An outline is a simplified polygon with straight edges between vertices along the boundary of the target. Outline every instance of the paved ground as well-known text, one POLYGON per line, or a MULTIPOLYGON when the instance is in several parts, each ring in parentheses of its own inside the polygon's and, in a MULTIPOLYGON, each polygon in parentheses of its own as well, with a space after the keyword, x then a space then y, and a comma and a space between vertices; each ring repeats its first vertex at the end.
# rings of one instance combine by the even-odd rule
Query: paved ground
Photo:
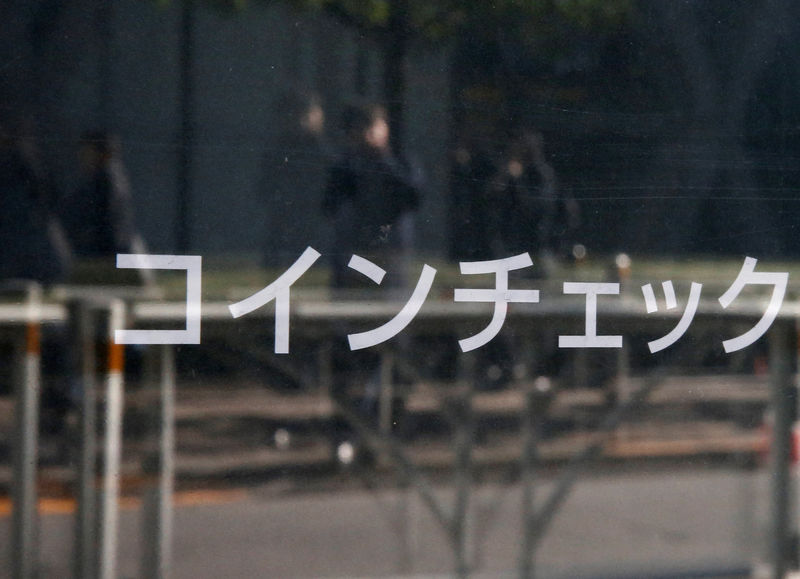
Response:
MULTIPOLYGON (((332 487, 299 493, 288 481, 280 480, 272 484, 245 489, 181 495, 176 515, 173 576, 177 579, 280 577, 326 577, 449 576, 453 566, 452 554, 445 537, 417 497, 396 491, 373 492, 332 487)), ((751 472, 732 469, 679 469, 645 473, 597 473, 580 482, 538 551, 539 577, 606 577, 689 576, 685 572, 743 570, 758 553, 758 493, 766 481, 751 472)), ((494 577, 515 576, 520 544, 519 487, 483 486, 474 493, 470 521, 470 550, 475 576, 494 577)), ((68 504, 49 504, 41 520, 42 579, 67 577, 72 519, 68 504)), ((121 519, 120 577, 139 577, 140 515, 137 504, 128 504, 121 519)), ((0 545, 8 544, 9 516, 0 516, 0 545)), ((0 569, 8 569, 8 550, 0 555, 0 569)), ((551 485, 545 482, 538 491, 543 496, 551 485)), ((451 498, 445 486, 441 488, 441 499, 451 498)))
MULTIPOLYGON (((323 437, 302 437, 286 451, 272 445, 276 417, 321 420, 332 411, 326 399, 295 397, 278 399, 262 389, 229 387, 225 389, 178 391, 178 473, 186 482, 181 488, 202 486, 205 491, 179 494, 176 515, 174 577, 180 579, 278 577, 417 577, 450 576, 454 560, 447 539, 417 496, 396 491, 368 492, 351 477, 343 483, 330 475, 306 480, 296 467, 329 465, 330 449, 323 437), (273 483, 240 488, 248 472, 273 483), (205 482, 212 475, 215 480, 213 493, 205 482)), ((628 466, 594 472, 578 486, 538 551, 539 575, 545 577, 644 577, 713 576, 745 569, 758 553, 757 489, 761 482, 751 472, 709 467, 708 457, 753 453, 759 434, 727 422, 676 422, 650 419, 626 425, 605 450, 628 466), (676 468, 660 466, 648 473, 639 470, 646 463, 628 462, 645 456, 667 458, 676 468)), ((484 486, 475 491, 470 514, 470 552, 476 577, 515 577, 521 548, 519 487, 484 486)), ((44 504, 41 525, 41 579, 68 577, 72 522, 71 502, 51 500, 44 504)), ((121 522, 120 579, 140 578, 140 504, 127 500, 121 522)), ((519 460, 522 451, 519 437, 483 438, 474 455, 484 477, 519 460)), ((446 437, 405 445, 413 462, 434 471, 453 463, 452 446, 446 437)), ((587 444, 586 436, 562 436, 547 441, 539 450, 550 465, 556 464, 587 444)), ((483 396, 475 402, 482 411, 502 415, 520 412, 520 396, 503 392, 483 396)), ((654 402, 673 408, 696 385, 680 383, 659 393, 665 399, 654 402)), ((123 457, 134 481, 141 470, 137 443, 132 440, 123 457)), ((8 544, 9 504, 0 497, 0 546, 8 544)), ((71 477, 69 467, 47 467, 44 478, 65 482, 71 477)), ((761 405, 765 388, 748 383, 740 390, 761 405)), ((574 396, 559 402, 570 412, 594 402, 574 396)), ((420 395, 415 411, 428 413, 436 401, 420 395)), ((13 407, 0 405, 0 423, 10 424, 13 407)), ((0 487, 11 479, 8 465, 0 464, 0 487)), ((6 548, 0 555, 0 578, 9 565, 6 548)), ((734 390, 726 378, 722 402, 727 404, 734 390)), ((703 402, 713 397, 708 383, 703 382, 703 402)), ((452 505, 447 485, 443 481, 440 493, 452 505)))

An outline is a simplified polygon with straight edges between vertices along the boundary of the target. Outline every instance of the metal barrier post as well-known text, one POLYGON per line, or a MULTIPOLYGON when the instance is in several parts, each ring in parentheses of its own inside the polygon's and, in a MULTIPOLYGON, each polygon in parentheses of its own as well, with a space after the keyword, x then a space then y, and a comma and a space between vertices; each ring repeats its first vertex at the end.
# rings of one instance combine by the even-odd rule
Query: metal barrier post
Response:
POLYGON ((114 330, 124 328, 125 306, 123 301, 115 299, 110 302, 108 313, 108 336, 109 342, 107 368, 107 391, 105 413, 105 425, 103 483, 103 493, 101 505, 100 534, 100 551, 99 574, 100 579, 116 579, 116 561, 119 507, 118 502, 119 495, 123 394, 124 347, 114 342, 114 330))
POLYGON ((158 425, 159 429, 158 436, 157 477, 155 487, 148 490, 145 506, 144 542, 145 550, 143 576, 155 579, 167 579, 171 574, 171 559, 173 516, 173 495, 175 464, 175 429, 174 425, 175 407, 175 365, 173 348, 169 345, 160 345, 160 391, 158 425))
MULTIPOLYGON (((616 352, 616 361, 617 371, 616 376, 613 382, 614 396, 618 404, 626 402, 631 397, 630 372, 630 356, 629 347, 626 341, 616 352)), ((615 429, 614 436, 618 439, 626 439, 630 437, 630 429, 627 422, 621 424, 615 429)))
POLYGON ((379 432, 385 436, 391 436, 393 415, 392 411, 394 396, 394 381, 393 377, 394 363, 394 354, 390 349, 386 349, 381 353, 379 372, 378 416, 379 432))
POLYGON ((521 433, 523 440, 523 451, 521 463, 522 505, 521 509, 523 525, 519 570, 519 577, 526 579, 532 579, 535 575, 535 554, 536 546, 534 538, 535 530, 534 524, 536 520, 535 498, 537 479, 538 448, 541 423, 541 418, 546 414, 547 408, 552 398, 551 384, 548 377, 538 377, 534 382, 525 388, 525 405, 521 422, 521 433))
POLYGON ((12 537, 11 543, 12 575, 13 579, 28 579, 36 576, 38 560, 37 545, 37 499, 38 431, 41 369, 40 364, 41 354, 40 320, 41 288, 32 282, 27 288, 25 346, 21 356, 21 374, 16 381, 16 430, 14 470, 12 537))
POLYGON ((776 323, 772 329, 769 339, 771 405, 774 415, 774 425, 772 438, 771 463, 772 504, 770 538, 770 558, 772 566, 772 576, 776 579, 783 579, 787 571, 790 557, 790 487, 792 421, 794 413, 792 391, 791 362, 794 356, 789 337, 790 329, 786 323, 776 323))
POLYGON ((74 579, 90 578, 95 576, 96 512, 95 471, 97 446, 96 423, 96 390, 95 371, 96 367, 94 318, 89 306, 84 302, 75 300, 69 306, 70 349, 72 347, 72 357, 71 379, 78 381, 80 389, 80 415, 76 486, 77 510, 76 508, 73 574, 74 579))
POLYGON ((451 538, 455 558, 456 576, 460 578, 466 578, 470 573, 468 555, 469 535, 471 530, 470 499, 473 473, 472 454, 475 437, 475 416, 472 408, 476 384, 476 358, 474 354, 465 354, 460 362, 459 377, 462 384, 455 396, 447 402, 453 415, 453 421, 455 456, 454 472, 456 492, 451 521, 451 538))

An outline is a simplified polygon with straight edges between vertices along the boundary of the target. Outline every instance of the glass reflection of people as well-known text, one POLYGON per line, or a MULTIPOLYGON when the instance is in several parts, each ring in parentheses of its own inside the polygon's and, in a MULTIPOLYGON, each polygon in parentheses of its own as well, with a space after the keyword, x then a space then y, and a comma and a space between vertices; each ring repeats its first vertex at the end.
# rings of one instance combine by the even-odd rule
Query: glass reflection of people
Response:
MULTIPOLYGON (((0 281, 21 280, 38 282, 45 285, 62 282, 68 273, 71 265, 71 252, 63 230, 54 210, 57 205, 57 193, 41 162, 35 140, 19 131, 15 135, 0 125, 0 248, 0 281)), ((64 336, 61 327, 45 325, 42 331, 42 364, 43 386, 41 396, 40 429, 47 438, 42 440, 42 460, 50 460, 53 456, 64 457, 66 415, 69 409, 68 384, 63 378, 65 362, 64 336), (56 443, 57 447, 51 447, 50 443, 56 443)))
MULTIPOLYGON (((420 192, 411 170, 395 156, 390 146, 390 130, 384 110, 377 106, 346 108, 343 120, 347 141, 340 159, 330 169, 323 199, 323 214, 333 222, 334 236, 331 269, 331 286, 337 290, 374 287, 374 283, 347 267, 350 257, 355 254, 371 261, 386 271, 386 277, 379 290, 388 296, 388 289, 407 285, 405 271, 413 242, 413 214, 419 203, 420 192)), ((374 425, 378 422, 378 401, 381 389, 381 360, 372 349, 350 352, 343 339, 334 346, 334 396, 352 403, 349 385, 363 385, 363 390, 359 410, 363 417, 374 425)), ((359 446, 342 422, 335 424, 334 445, 338 455, 347 454, 345 449, 359 446)), ((404 393, 396 388, 393 393, 391 425, 396 425, 402 412, 404 393)), ((395 347, 404 349, 403 338, 398 336, 395 347)))
POLYGON ((555 258, 567 254, 573 233, 579 224, 579 209, 575 200, 559 187, 554 169, 545 157, 542 134, 535 131, 528 131, 512 141, 500 170, 491 185, 491 198, 494 205, 494 222, 491 234, 494 254, 500 256, 514 255, 528 251, 535 261, 540 261, 539 271, 546 275, 552 267, 555 258))
MULTIPOLYGON (((536 277, 550 277, 558 259, 571 253, 572 236, 579 223, 578 205, 572 198, 559 188, 555 172, 545 155, 542 135, 535 131, 526 131, 511 141, 496 175, 491 181, 488 194, 492 209, 489 236, 493 257, 500 258, 528 252, 534 261, 534 266, 519 273, 536 277)), ((485 360, 483 366, 487 368, 482 384, 484 388, 500 388, 514 375, 521 371, 528 372, 532 370, 535 376, 553 377, 558 373, 561 365, 561 354, 551 346, 556 342, 554 335, 542 340, 535 368, 525 369, 520 347, 512 332, 506 331, 481 353, 485 360)))
POLYGON ((70 200, 67 211, 70 234, 77 256, 84 258, 94 258, 114 256, 118 253, 130 253, 133 247, 134 229, 129 182, 120 158, 119 143, 103 131, 90 131, 83 135, 79 144, 79 162, 81 184, 70 200))
POLYGON ((126 284, 152 283, 154 279, 152 270, 116 270, 114 260, 117 253, 147 253, 145 245, 135 226, 130 184, 121 156, 121 146, 117 138, 103 131, 87 131, 80 139, 78 152, 79 170, 79 184, 65 203, 64 218, 76 258, 89 266, 78 273, 79 281, 84 283, 105 284, 112 282, 126 284))
POLYGON ((390 145, 390 130, 384 109, 379 106, 349 107, 345 112, 343 122, 347 141, 341 158, 329 171, 323 202, 323 214, 333 222, 334 234, 334 247, 332 262, 332 287, 337 288, 361 287, 360 277, 346 267, 350 257, 354 253, 373 260, 387 271, 387 287, 405 286, 407 261, 413 246, 413 215, 418 206, 420 198, 419 183, 410 168, 392 152, 390 145))
POLYGON ((472 261, 491 258, 489 234, 492 212, 487 186, 495 172, 495 167, 489 155, 481 146, 475 135, 469 128, 465 128, 452 154, 451 165, 451 197, 449 207, 450 227, 449 256, 452 261, 472 261))
POLYGON ((313 93, 290 91, 278 98, 275 108, 275 116, 278 126, 276 138, 268 147, 264 160, 262 190, 266 201, 264 227, 264 265, 275 267, 291 263, 308 245, 325 250, 318 221, 309 217, 316 213, 316 205, 324 188, 327 170, 332 158, 325 134, 325 113, 320 99, 313 93))
POLYGON ((0 125, 0 248, 0 279, 23 279, 48 284, 63 280, 70 268, 71 252, 61 225, 53 208, 57 206, 57 195, 41 164, 35 143, 29 136, 14 136, 0 125))

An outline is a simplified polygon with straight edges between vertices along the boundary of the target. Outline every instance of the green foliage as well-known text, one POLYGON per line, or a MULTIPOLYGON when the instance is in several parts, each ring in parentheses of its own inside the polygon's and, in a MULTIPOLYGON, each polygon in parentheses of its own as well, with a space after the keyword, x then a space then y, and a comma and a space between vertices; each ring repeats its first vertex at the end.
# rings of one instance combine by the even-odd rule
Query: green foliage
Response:
MULTIPOLYGON (((498 27, 512 31, 534 32, 540 24, 555 19, 569 26, 575 26, 585 29, 612 29, 621 26, 633 9, 634 0, 476 0, 472 1, 440 0, 407 0, 402 4, 405 8, 402 21, 412 36, 429 40, 443 40, 465 32, 474 34, 493 33, 498 27)), ((285 0, 299 8, 325 11, 366 32, 382 32, 394 24, 391 17, 393 5, 398 5, 397 1, 387 0, 285 0)))
POLYGON ((327 0, 286 0, 291 4, 306 9, 321 9, 330 11, 350 19, 352 23, 365 28, 385 26, 389 20, 390 4, 389 0, 339 0, 335 1, 327 0))
MULTIPOLYGON (((443 40, 468 30, 480 34, 482 28, 487 31, 497 27, 528 31, 554 18, 561 20, 564 24, 577 26, 584 29, 599 29, 619 27, 633 11, 635 0, 407 0, 401 4, 405 9, 402 20, 412 35, 429 40, 443 40)), ((365 32, 382 32, 394 24, 392 20, 392 7, 400 4, 395 0, 187 0, 200 2, 224 12, 242 12, 251 4, 258 2, 266 3, 283 1, 299 9, 324 11, 365 32)), ((178 0, 154 0, 157 5, 166 5, 178 0)))
POLYGON ((622 24, 633 9, 633 0, 556 0, 556 9, 570 21, 586 29, 613 27, 622 24))
POLYGON ((249 0, 153 0, 158 7, 163 8, 173 4, 179 5, 185 2, 200 4, 204 5, 223 13, 236 14, 246 9, 249 4, 249 0))

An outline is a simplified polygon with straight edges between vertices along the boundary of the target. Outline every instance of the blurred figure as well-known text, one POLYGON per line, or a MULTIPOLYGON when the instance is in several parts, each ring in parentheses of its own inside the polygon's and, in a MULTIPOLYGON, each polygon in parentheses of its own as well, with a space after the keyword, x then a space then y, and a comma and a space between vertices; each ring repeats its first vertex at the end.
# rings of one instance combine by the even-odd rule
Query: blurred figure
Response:
POLYGON ((413 214, 419 205, 420 197, 419 181, 408 166, 394 155, 390 147, 389 128, 384 109, 378 106, 350 107, 345 111, 343 122, 347 140, 341 159, 330 169, 323 199, 323 214, 333 222, 334 236, 332 271, 332 286, 337 289, 363 286, 363 277, 346 267, 352 253, 373 260, 387 271, 387 287, 400 287, 406 285, 406 267, 413 245, 413 214))
POLYGON ((325 135, 325 113, 321 101, 316 94, 291 91, 278 98, 275 107, 275 114, 279 127, 275 144, 270 146, 264 158, 263 181, 261 188, 267 202, 264 227, 265 234, 263 262, 265 266, 277 267, 290 263, 309 245, 322 250, 327 250, 317 220, 308 217, 315 212, 308 209, 313 203, 317 203, 324 189, 327 170, 332 161, 333 156, 325 135))
POLYGON ((494 219, 490 234, 494 255, 500 257, 530 252, 535 263, 539 262, 538 270, 545 276, 549 274, 555 258, 568 256, 571 251, 572 237, 580 222, 579 208, 575 200, 558 187, 555 171, 545 158, 542 135, 535 131, 528 131, 511 143, 502 166, 491 185, 490 197, 494 207, 494 219))
MULTIPOLYGON (((35 141, 28 136, 13 135, 0 125, 0 248, 0 281, 13 280, 31 280, 47 285, 63 281, 69 272, 71 264, 71 254, 68 242, 53 207, 57 206, 57 193, 41 163, 35 141)), ((57 446, 51 455, 64 457, 66 415, 69 409, 68 386, 65 380, 65 339, 62 327, 43 325, 42 369, 43 379, 41 399, 40 430, 49 437, 44 443, 56 442, 57 446)), ((42 446, 42 460, 48 460, 47 446, 42 446)))
MULTIPOLYGON (((487 237, 493 258, 502 258, 528 252, 533 260, 533 267, 521 270, 520 274, 539 278, 551 276, 556 260, 571 255, 572 237, 579 223, 579 215, 577 203, 559 188, 554 170, 545 157, 542 134, 529 130, 510 142, 501 166, 488 187, 488 210, 491 220, 487 237)), ((554 336, 546 336, 539 345, 531 368, 526 368, 530 363, 511 331, 507 330, 481 351, 479 367, 487 369, 478 379, 480 389, 501 389, 517 374, 552 378, 560 372, 563 354, 552 345, 558 342, 554 336)))
MULTIPOLYGON (((418 183, 409 167, 394 155, 390 147, 390 130, 384 110, 377 106, 365 107, 350 107, 345 112, 343 120, 347 140, 341 159, 330 169, 323 199, 323 214, 332 221, 334 232, 331 269, 331 284, 334 289, 376 288, 386 297, 392 297, 390 289, 408 286, 406 271, 413 244, 413 213, 418 208, 420 194, 418 183), (355 254, 369 260, 386 270, 386 278, 379 288, 371 281, 348 267, 349 259, 355 254)), ((343 335, 334 345, 334 382, 332 394, 341 402, 354 404, 349 386, 360 386, 358 411, 373 427, 378 425, 381 382, 381 358, 372 348, 351 353, 343 335)), ((338 461, 343 463, 370 456, 359 445, 343 421, 339 420, 334 425, 333 441, 338 461)), ((395 389, 393 393, 391 427, 400 422, 405 393, 395 389)), ((394 347, 403 350, 406 344, 400 336, 394 343, 394 347)))
POLYGON ((129 180, 121 156, 121 147, 117 138, 103 131, 89 131, 84 133, 79 143, 79 184, 64 204, 64 220, 76 259, 75 273, 72 277, 73 283, 96 285, 152 285, 156 281, 153 270, 116 269, 115 255, 121 253, 148 253, 147 248, 135 225, 129 180))
POLYGON ((68 202, 66 209, 66 220, 76 256, 80 258, 93 258, 112 257, 119 253, 132 253, 137 243, 132 208, 129 182, 120 157, 120 146, 116 139, 101 131, 89 131, 82 136, 79 146, 79 156, 81 183, 68 202))
POLYGON ((450 233, 449 257, 453 261, 472 261, 489 259, 491 255, 489 232, 491 221, 492 209, 487 191, 489 182, 496 170, 488 153, 482 149, 468 128, 461 137, 452 155, 451 174, 450 233))
POLYGON ((0 126, 0 248, 0 279, 24 279, 49 284, 63 280, 68 273, 71 263, 71 254, 68 242, 53 207, 57 205, 57 194, 41 165, 34 141, 28 137, 13 137, 4 127, 0 126))

